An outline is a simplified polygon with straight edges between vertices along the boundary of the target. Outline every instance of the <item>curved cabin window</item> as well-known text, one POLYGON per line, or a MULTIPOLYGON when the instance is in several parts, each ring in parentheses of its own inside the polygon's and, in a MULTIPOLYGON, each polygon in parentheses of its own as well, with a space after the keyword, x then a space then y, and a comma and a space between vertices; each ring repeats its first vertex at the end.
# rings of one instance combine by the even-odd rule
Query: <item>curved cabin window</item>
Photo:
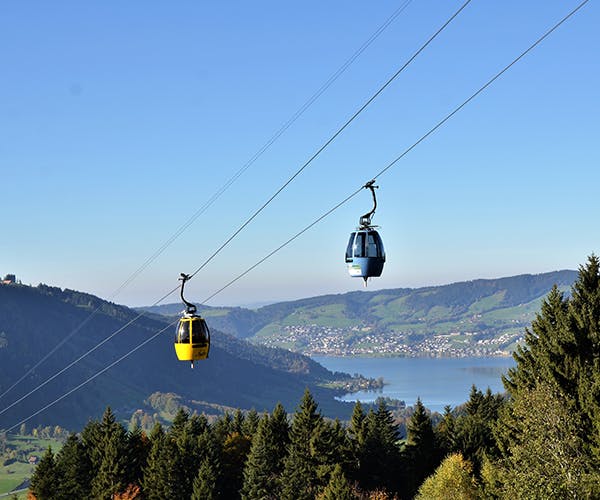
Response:
POLYGON ((365 257, 365 232, 357 232, 353 248, 353 253, 354 257, 365 257))
POLYGON ((192 331, 193 339, 193 344, 204 344, 208 342, 208 328, 203 320, 198 319, 193 322, 193 333, 192 331))
POLYGON ((177 343, 190 343, 190 321, 180 321, 179 326, 177 331, 176 340, 177 343))
POLYGON ((345 261, 348 262, 352 262, 353 245, 356 232, 352 232, 350 236, 346 251, 345 257, 345 261))
POLYGON ((368 233, 367 242, 367 257, 383 257, 384 253, 382 241, 377 232, 373 231, 368 233))

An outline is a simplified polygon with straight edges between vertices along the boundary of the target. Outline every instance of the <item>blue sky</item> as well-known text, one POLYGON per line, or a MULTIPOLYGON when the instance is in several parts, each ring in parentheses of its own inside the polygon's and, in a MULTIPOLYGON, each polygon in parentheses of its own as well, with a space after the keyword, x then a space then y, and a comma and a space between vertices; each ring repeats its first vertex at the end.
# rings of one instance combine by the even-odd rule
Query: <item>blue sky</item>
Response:
MULTIPOLYGON (((176 286, 179 272, 193 272, 333 134, 463 3, 451 1, 371 2, 310 0, 303 2, 3 2, 0 11, 0 153, 1 216, 0 274, 14 273, 26 283, 43 283, 85 291, 128 305, 149 305, 176 286), (405 2, 407 7, 327 91, 187 230, 117 296, 113 293, 228 181, 370 36, 405 2)), ((411 287, 578 267, 593 252, 600 253, 598 120, 600 113, 600 8, 592 1, 518 64, 379 179, 377 223, 389 255, 383 277, 370 281, 369 289, 411 287)), ((500 70, 577 4, 573 1, 474 2, 270 205, 189 283, 188 299, 200 302, 365 183, 500 70)), ((237 305, 362 289, 362 281, 348 277, 342 257, 349 233, 372 204, 366 190, 209 303, 237 305)))

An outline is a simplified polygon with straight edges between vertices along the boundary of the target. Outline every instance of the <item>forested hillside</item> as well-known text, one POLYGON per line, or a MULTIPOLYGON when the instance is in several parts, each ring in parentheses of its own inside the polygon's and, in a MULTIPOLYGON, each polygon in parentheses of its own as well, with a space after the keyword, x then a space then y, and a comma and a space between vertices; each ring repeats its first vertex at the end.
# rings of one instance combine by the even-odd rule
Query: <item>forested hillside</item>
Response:
MULTIPOLYGON (((578 274, 574 271, 567 270, 534 275, 523 275, 498 279, 480 280, 414 289, 395 289, 376 291, 359 291, 336 295, 328 295, 269 305, 256 310, 237 308, 202 308, 202 314, 217 328, 241 338, 248 338, 255 344, 283 347, 307 354, 354 355, 455 356, 508 355, 522 338, 524 327, 530 324, 539 308, 542 300, 555 284, 562 290, 568 290, 578 274)), ((181 306, 167 305, 148 309, 154 313, 173 314, 180 310, 181 306)))
POLYGON ((71 428, 79 428, 109 405, 120 415, 128 416, 138 408, 146 408, 144 401, 154 392, 178 394, 186 401, 261 410, 271 408, 279 401, 293 406, 306 387, 317 393, 327 414, 341 416, 351 411, 347 406, 332 399, 341 391, 334 386, 351 386, 357 381, 341 374, 333 374, 309 358, 283 350, 253 346, 213 329, 213 341, 209 359, 190 369, 190 364, 177 361, 173 347, 173 327, 163 317, 141 318, 126 326, 139 315, 128 308, 107 302, 88 294, 41 285, 36 287, 12 284, 0 286, 0 394, 6 391, 71 333, 76 333, 14 388, 0 399, 0 428, 7 428, 27 417, 127 354, 131 354, 85 386, 33 418, 28 424, 51 424, 71 428), (122 331, 86 357, 54 378, 56 374, 123 327, 122 331), (165 332, 136 351, 140 344, 165 328, 165 332), (6 407, 32 391, 36 391, 11 408, 6 407))
POLYGON ((30 494, 37 499, 89 498, 152 499, 208 499, 225 498, 303 500, 322 499, 530 499, 600 498, 600 260, 593 255, 580 271, 569 298, 555 286, 547 296, 515 356, 517 363, 505 379, 508 398, 473 388, 463 409, 447 409, 437 424, 418 400, 403 434, 383 401, 367 412, 357 403, 347 425, 323 418, 315 397, 307 390, 289 418, 284 407, 277 404, 270 414, 245 413, 228 414, 211 424, 204 416, 180 411, 168 430, 157 424, 148 436, 137 427, 127 431, 107 408, 101 421, 90 421, 80 434, 72 436, 57 456, 49 449, 33 475, 30 494))

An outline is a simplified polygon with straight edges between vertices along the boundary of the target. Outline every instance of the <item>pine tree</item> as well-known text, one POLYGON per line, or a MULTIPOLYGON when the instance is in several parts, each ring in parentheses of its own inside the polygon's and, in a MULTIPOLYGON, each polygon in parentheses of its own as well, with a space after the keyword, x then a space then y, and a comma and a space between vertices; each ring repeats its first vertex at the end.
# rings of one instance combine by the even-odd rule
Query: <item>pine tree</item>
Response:
POLYGON ((407 463, 407 473, 406 490, 412 497, 416 492, 424 479, 430 475, 440 463, 441 458, 439 449, 437 445, 431 419, 419 397, 415 406, 415 410, 409 421, 407 429, 407 444, 405 450, 405 456, 407 463))
POLYGON ((348 429, 348 433, 352 442, 357 450, 361 446, 364 441, 365 433, 365 425, 364 425, 366 417, 361 402, 357 401, 354 406, 349 425, 348 429))
POLYGON ((212 432, 217 441, 222 445, 229 434, 233 432, 232 423, 232 418, 230 413, 226 411, 220 418, 215 421, 211 427, 212 432))
POLYGON ((216 472, 209 458, 205 458, 202 462, 193 483, 193 490, 191 498, 193 500, 215 500, 218 498, 217 481, 217 477, 216 472))
POLYGON ((222 488, 223 495, 227 498, 235 498, 242 487, 244 466, 251 444, 250 438, 236 432, 232 432, 226 439, 223 444, 221 456, 221 474, 223 475, 222 488))
MULTIPOLYGON (((358 449, 356 458, 358 469, 355 476, 363 490, 369 490, 382 489, 392 493, 399 491, 400 486, 401 460, 400 450, 397 443, 398 437, 398 427, 395 423, 391 414, 386 405, 385 401, 382 397, 378 402, 377 411, 369 410, 362 424, 363 430, 362 444, 358 449)), ((355 406, 355 417, 359 414, 355 406)))
POLYGON ((91 463, 88 456, 85 452, 83 445, 75 434, 71 434, 68 438, 55 459, 56 465, 57 487, 55 496, 56 500, 69 500, 73 498, 89 498, 91 495, 90 483, 92 478, 91 463))
POLYGON ((284 462, 284 468, 282 476, 282 499, 301 500, 314 498, 318 486, 317 477, 317 464, 311 451, 314 435, 322 424, 324 418, 317 411, 317 405, 308 389, 306 389, 301 402, 294 416, 290 430, 290 440, 289 453, 284 462))
POLYGON ((110 407, 107 407, 99 428, 99 434, 94 455, 98 464, 95 477, 93 477, 91 484, 92 495, 94 498, 110 500, 112 495, 124 490, 127 485, 127 434, 125 428, 118 422, 110 407))
POLYGON ((344 474, 341 465, 337 464, 332 473, 329 482, 321 495, 318 496, 319 500, 352 500, 356 498, 349 483, 344 474))
POLYGON ((499 455, 499 452, 493 430, 497 420, 499 411, 505 402, 501 395, 494 395, 488 387, 485 395, 473 385, 470 396, 466 406, 466 414, 458 418, 455 425, 456 431, 455 446, 462 454, 466 460, 473 464, 476 476, 478 477, 484 457, 495 458, 499 455))
POLYGON ((253 436, 257 429, 260 418, 256 410, 252 408, 245 416, 244 421, 241 427, 241 433, 246 436, 247 435, 251 440, 253 436))
POLYGON ((284 466, 284 460, 287 455, 290 441, 290 425, 288 421, 288 416, 282 404, 278 403, 275 407, 271 415, 268 420, 268 425, 270 429, 270 434, 273 438, 272 449, 272 457, 274 465, 274 473, 277 477, 282 473, 284 466))
POLYGON ((188 422, 189 417, 189 413, 182 407, 180 407, 177 412, 170 427, 169 432, 171 436, 175 438, 181 434, 184 430, 188 422))
POLYGON ((34 495, 37 500, 53 500, 58 484, 58 479, 56 473, 55 457, 50 446, 47 450, 43 455, 32 476, 29 490, 34 495))
POLYGON ((147 459, 151 444, 147 436, 137 424, 127 435, 127 484, 140 484, 143 473, 143 469, 146 465, 147 459))
POLYGON ((279 402, 270 416, 266 415, 259 420, 257 428, 253 435, 252 442, 244 470, 244 478, 242 492, 242 497, 247 499, 262 498, 279 498, 280 477, 283 470, 289 444, 289 435, 290 429, 285 410, 279 402))
POLYGON ((168 470, 164 451, 167 438, 161 425, 156 423, 149 437, 151 443, 146 465, 143 469, 142 484, 142 491, 145 499, 150 500, 161 500, 168 497, 169 491, 169 483, 168 470))
POLYGON ((435 430, 436 439, 442 456, 448 455, 456 450, 456 421, 450 405, 445 405, 442 419, 438 424, 435 430))
POLYGON ((230 433, 235 432, 239 434, 243 434, 243 428, 245 417, 242 411, 238 408, 234 413, 233 419, 231 423, 231 428, 230 433))
MULTIPOLYGON (((585 266, 581 266, 570 298, 566 297, 555 287, 551 290, 531 326, 525 333, 525 343, 513 354, 517 364, 503 380, 510 395, 510 401, 502 411, 496 433, 496 437, 503 454, 504 462, 528 463, 526 459, 538 443, 546 442, 546 446, 563 451, 563 457, 577 455, 580 459, 561 461, 565 466, 572 465, 572 470, 566 469, 569 478, 585 477, 585 483, 595 476, 595 483, 600 483, 597 470, 600 470, 600 260, 592 254, 585 266), (554 413, 555 419, 564 418, 574 434, 553 432, 550 417, 554 413), (533 425, 539 415, 545 415, 548 420, 533 425), (546 436, 535 434, 540 429, 545 429, 546 436)), ((533 463, 527 470, 535 475, 528 478, 529 483, 538 485, 537 490, 542 492, 556 480, 555 475, 542 473, 542 468, 533 463)), ((579 483, 578 487, 568 486, 580 497, 590 496, 589 489, 579 483)), ((550 458, 546 470, 556 465, 550 458)), ((505 486, 509 491, 511 486, 507 480, 505 486)))
POLYGON ((275 454, 277 450, 273 450, 275 441, 269 421, 269 417, 266 416, 260 420, 257 431, 254 435, 243 473, 244 479, 241 493, 243 499, 254 500, 264 500, 277 498, 278 485, 277 484, 277 465, 275 454))

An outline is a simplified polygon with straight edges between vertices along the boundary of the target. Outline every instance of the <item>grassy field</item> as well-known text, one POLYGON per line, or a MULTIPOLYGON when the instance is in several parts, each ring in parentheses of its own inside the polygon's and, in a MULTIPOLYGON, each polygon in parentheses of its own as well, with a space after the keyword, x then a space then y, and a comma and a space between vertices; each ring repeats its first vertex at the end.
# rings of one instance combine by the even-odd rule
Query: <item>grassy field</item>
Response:
MULTIPOLYGON (((54 453, 59 451, 62 445, 60 441, 53 439, 46 439, 36 438, 32 436, 9 435, 7 439, 7 448, 5 452, 0 455, 0 466, 0 495, 8 493, 15 489, 25 481, 30 478, 35 468, 35 466, 29 464, 27 460, 31 456, 36 456, 39 460, 50 445, 54 453)), ((26 492, 18 497, 20 498, 26 498, 26 492)), ((10 494, 7 498, 13 498, 10 494)))

